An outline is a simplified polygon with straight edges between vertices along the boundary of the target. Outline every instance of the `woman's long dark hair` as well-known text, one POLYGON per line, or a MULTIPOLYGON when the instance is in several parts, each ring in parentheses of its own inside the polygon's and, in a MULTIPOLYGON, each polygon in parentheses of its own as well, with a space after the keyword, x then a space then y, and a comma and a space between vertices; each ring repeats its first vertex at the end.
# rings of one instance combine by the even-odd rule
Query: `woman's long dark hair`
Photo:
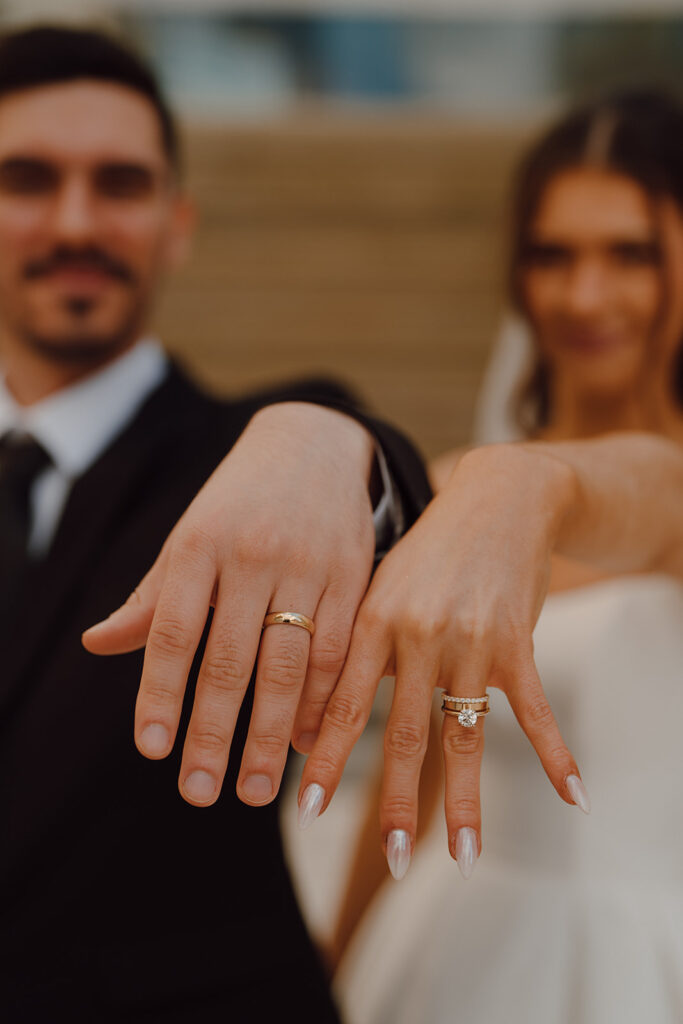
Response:
MULTIPOLYGON (((547 132, 533 147, 521 163, 514 183, 509 268, 509 286, 514 305, 526 317, 522 280, 530 227, 547 187, 557 175, 572 167, 595 166, 621 174, 633 180, 652 198, 670 197, 683 210, 683 103, 673 96, 653 89, 617 93, 573 111, 547 132)), ((548 366, 537 356, 535 365, 520 392, 517 405, 517 420, 528 435, 547 425, 550 415, 550 381, 548 366)), ((676 358, 672 386, 677 401, 683 406, 683 343, 676 358)))

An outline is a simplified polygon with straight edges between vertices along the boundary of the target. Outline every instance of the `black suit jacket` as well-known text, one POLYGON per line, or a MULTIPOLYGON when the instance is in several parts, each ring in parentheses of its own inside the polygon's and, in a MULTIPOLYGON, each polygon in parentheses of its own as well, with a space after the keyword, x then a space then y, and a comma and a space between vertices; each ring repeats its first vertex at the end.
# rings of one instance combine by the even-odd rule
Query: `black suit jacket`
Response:
MULTIPOLYGON (((283 858, 275 805, 252 809, 236 799, 235 785, 250 705, 242 710, 222 795, 214 806, 198 810, 183 801, 176 790, 182 744, 196 673, 191 675, 178 741, 171 758, 149 763, 137 753, 132 739, 133 709, 142 666, 141 652, 106 659, 91 656, 81 647, 80 632, 121 604, 152 563, 169 531, 258 407, 273 398, 299 397, 346 409, 348 400, 343 391, 317 384, 223 403, 200 394, 175 368, 130 425, 74 487, 48 557, 33 570, 11 624, 4 623, 0 693, 0 1018, 3 1022, 71 1020, 139 1022, 270 1021, 287 1008, 295 1011, 300 1024, 336 1021, 324 977, 302 922, 283 858)), ((381 439, 410 523, 430 496, 421 466, 411 448, 389 429, 365 420, 381 439)))

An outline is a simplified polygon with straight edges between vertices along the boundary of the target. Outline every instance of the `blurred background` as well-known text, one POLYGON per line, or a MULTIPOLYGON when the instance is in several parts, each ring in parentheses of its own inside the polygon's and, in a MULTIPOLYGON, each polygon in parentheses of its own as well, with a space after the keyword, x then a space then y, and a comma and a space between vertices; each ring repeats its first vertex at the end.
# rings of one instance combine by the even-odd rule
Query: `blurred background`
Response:
MULTIPOLYGON (((527 141, 567 103, 619 86, 655 83, 680 91, 683 62, 683 3, 679 0, 458 0, 319 0, 246 2, 143 0, 126 2, 6 0, 0 3, 0 26, 40 21, 88 20, 126 32, 152 60, 183 120, 188 183, 199 204, 200 222, 194 257, 166 293, 157 323, 162 338, 210 388, 226 393, 263 381, 320 371, 347 379, 384 416, 402 425, 429 456, 469 440, 476 394, 490 349, 503 317, 507 198, 512 170, 527 141)), ((287 838, 309 922, 323 939, 330 928, 366 780, 373 775, 382 742, 361 743, 331 808, 309 833, 294 830, 296 773, 282 811, 287 838)))
POLYGON ((93 0, 7 0, 0 4, 0 23, 88 19, 124 30, 154 62, 185 126, 188 182, 200 205, 200 227, 193 260, 165 294, 158 325, 163 337, 213 389, 235 391, 261 380, 318 370, 342 376, 359 389, 383 415, 402 424, 429 455, 468 440, 477 387, 502 311, 507 195, 511 170, 526 140, 567 102, 619 84, 657 82, 679 88, 683 63, 683 7, 680 0, 384 0, 243 1, 93 0))

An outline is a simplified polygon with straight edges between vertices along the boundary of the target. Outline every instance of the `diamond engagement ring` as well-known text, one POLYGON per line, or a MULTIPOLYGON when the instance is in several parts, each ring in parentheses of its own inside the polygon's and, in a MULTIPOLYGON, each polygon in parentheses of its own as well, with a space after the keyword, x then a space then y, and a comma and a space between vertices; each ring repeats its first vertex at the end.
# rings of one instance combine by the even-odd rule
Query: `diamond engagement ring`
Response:
POLYGON ((488 694, 476 697, 456 697, 444 692, 441 709, 446 715, 457 717, 459 724, 464 727, 472 727, 476 724, 478 717, 488 714, 490 710, 488 694))

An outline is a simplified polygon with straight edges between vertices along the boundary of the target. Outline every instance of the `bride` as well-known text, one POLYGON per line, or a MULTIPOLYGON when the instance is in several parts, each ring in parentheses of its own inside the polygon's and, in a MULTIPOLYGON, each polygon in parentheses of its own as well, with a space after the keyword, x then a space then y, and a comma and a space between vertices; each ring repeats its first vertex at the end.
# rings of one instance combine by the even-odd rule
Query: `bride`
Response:
MULTIPOLYGON (((385 771, 379 803, 381 834, 391 873, 403 883, 382 883, 353 936, 338 973, 338 990, 349 1024, 672 1024, 683 1020, 683 457, 683 112, 675 101, 656 94, 628 94, 576 111, 551 130, 526 157, 517 182, 510 275, 512 297, 533 341, 530 368, 514 399, 525 442, 489 445, 439 460, 434 471, 440 494, 380 568, 357 619, 349 657, 301 782, 301 810, 306 823, 330 801, 350 747, 367 719, 377 680, 385 673, 397 675, 385 743, 385 771), (443 720, 446 832, 437 818, 416 846, 418 787, 435 685, 446 691, 443 720), (553 795, 518 725, 527 735, 562 802, 553 795), (590 817, 572 815, 565 804, 576 805, 590 817), (455 857, 466 882, 452 871, 455 857), (482 764, 484 722, 488 750, 482 764)), ((352 882, 366 898, 381 879, 363 849, 352 882)), ((340 928, 343 938, 360 913, 357 904, 340 928)), ((435 779, 433 742, 426 758, 426 776, 435 779)))

